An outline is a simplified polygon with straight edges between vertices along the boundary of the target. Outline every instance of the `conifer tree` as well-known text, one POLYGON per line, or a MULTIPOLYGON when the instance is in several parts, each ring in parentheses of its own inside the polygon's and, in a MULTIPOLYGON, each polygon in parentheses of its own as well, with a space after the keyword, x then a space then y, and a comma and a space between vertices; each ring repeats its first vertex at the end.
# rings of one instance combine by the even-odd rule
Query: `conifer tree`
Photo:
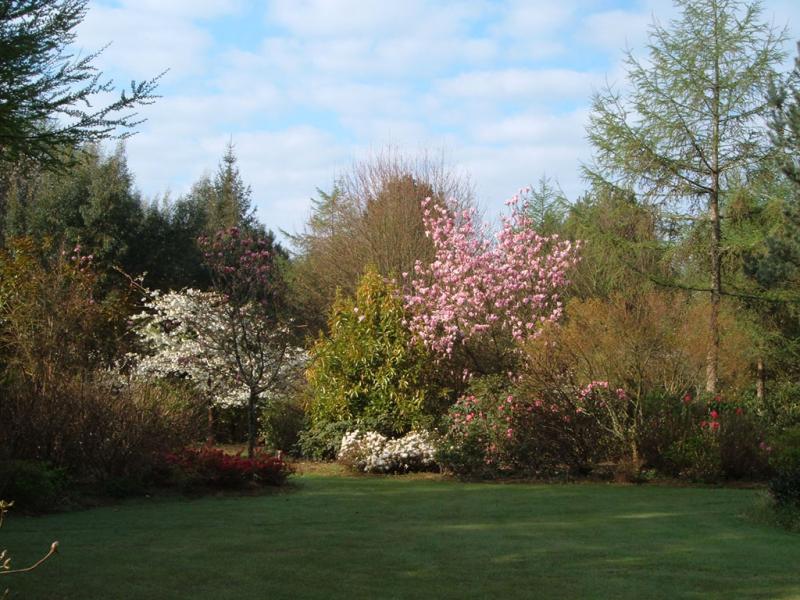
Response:
POLYGON ((748 179, 771 151, 768 135, 760 120, 768 110, 767 91, 781 57, 784 35, 762 21, 760 4, 729 0, 676 0, 681 16, 666 27, 657 22, 651 27, 648 61, 641 61, 629 52, 626 58, 630 90, 624 94, 610 88, 595 95, 588 134, 595 151, 594 164, 586 169, 589 178, 633 190, 642 201, 660 207, 663 219, 692 224, 691 229, 703 231, 709 283, 690 286, 710 293, 709 341, 705 390, 717 392, 720 339, 719 313, 723 287, 723 220, 729 192, 748 179))
POLYGON ((0 0, 0 162, 15 162, 26 159, 51 167, 63 165, 68 156, 63 150, 113 137, 126 137, 141 121, 135 111, 136 107, 152 103, 159 76, 148 81, 132 82, 129 90, 123 90, 118 98, 110 103, 97 105, 99 96, 114 91, 113 81, 105 79, 94 63, 100 51, 82 57, 74 55, 70 47, 76 39, 75 30, 86 16, 88 0, 0 0))

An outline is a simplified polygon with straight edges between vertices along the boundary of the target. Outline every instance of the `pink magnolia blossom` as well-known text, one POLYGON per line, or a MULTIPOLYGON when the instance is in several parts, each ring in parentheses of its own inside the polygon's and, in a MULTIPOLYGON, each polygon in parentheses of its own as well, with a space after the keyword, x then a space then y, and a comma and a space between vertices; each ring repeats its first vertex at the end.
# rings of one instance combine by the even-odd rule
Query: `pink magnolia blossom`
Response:
POLYGON ((457 344, 466 345, 472 340, 499 329, 519 341, 538 335, 544 325, 559 320, 563 310, 558 292, 568 283, 566 273, 577 261, 578 245, 557 236, 541 236, 535 230, 525 204, 518 195, 507 202, 512 214, 503 217, 500 231, 493 235, 485 228, 478 228, 474 223, 475 209, 457 213, 448 206, 435 203, 428 197, 422 204, 426 233, 433 243, 436 255, 430 264, 416 263, 404 300, 411 315, 409 325, 415 337, 440 356, 451 357, 457 344))

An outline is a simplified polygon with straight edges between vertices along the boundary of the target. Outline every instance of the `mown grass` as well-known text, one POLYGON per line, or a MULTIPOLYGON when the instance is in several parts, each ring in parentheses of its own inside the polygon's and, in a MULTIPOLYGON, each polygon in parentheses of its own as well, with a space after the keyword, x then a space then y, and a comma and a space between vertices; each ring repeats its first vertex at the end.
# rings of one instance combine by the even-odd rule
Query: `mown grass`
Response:
POLYGON ((17 565, 33 560, 54 538, 61 541, 61 554, 31 575, 1 578, 0 586, 11 585, 14 599, 95 599, 424 598, 800 598, 800 536, 754 522, 743 516, 755 502, 757 490, 598 485, 467 484, 433 478, 343 477, 329 470, 305 471, 288 490, 259 496, 139 500, 117 506, 36 518, 11 515, 0 535, 0 547, 9 547, 17 565))

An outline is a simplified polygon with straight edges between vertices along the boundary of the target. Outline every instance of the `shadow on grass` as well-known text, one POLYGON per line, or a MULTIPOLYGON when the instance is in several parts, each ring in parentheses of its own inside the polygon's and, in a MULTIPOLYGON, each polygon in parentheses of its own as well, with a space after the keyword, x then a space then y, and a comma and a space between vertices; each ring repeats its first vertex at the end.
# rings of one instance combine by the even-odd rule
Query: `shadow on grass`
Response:
POLYGON ((797 572, 800 537, 745 520, 741 515, 753 502, 756 494, 749 490, 592 485, 464 484, 450 481, 375 477, 337 477, 316 475, 297 478, 290 492, 263 496, 206 498, 185 502, 140 502, 79 513, 10 521, 0 536, 0 546, 11 548, 20 563, 53 536, 61 539, 63 551, 56 561, 30 579, 8 582, 21 598, 216 598, 781 598, 800 597, 800 577, 797 572))

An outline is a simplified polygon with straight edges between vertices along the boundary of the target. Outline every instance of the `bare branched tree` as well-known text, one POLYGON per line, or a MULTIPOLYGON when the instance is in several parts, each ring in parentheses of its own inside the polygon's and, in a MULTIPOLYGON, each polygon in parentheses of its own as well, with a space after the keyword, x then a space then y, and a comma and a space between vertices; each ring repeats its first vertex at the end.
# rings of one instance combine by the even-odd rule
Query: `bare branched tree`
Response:
POLYGON ((423 226, 421 203, 427 197, 442 201, 451 198, 459 211, 474 207, 474 190, 467 178, 448 169, 442 157, 435 157, 427 153, 411 157, 392 149, 386 149, 363 161, 354 163, 349 171, 338 177, 331 193, 319 192, 319 199, 313 201, 312 213, 303 232, 293 235, 287 234, 294 246, 297 258, 292 278, 296 297, 302 299, 301 314, 314 331, 324 327, 326 315, 338 289, 347 294, 352 294, 359 279, 368 265, 374 265, 384 277, 397 277, 412 270, 416 260, 426 261, 433 256, 433 248, 423 226))

